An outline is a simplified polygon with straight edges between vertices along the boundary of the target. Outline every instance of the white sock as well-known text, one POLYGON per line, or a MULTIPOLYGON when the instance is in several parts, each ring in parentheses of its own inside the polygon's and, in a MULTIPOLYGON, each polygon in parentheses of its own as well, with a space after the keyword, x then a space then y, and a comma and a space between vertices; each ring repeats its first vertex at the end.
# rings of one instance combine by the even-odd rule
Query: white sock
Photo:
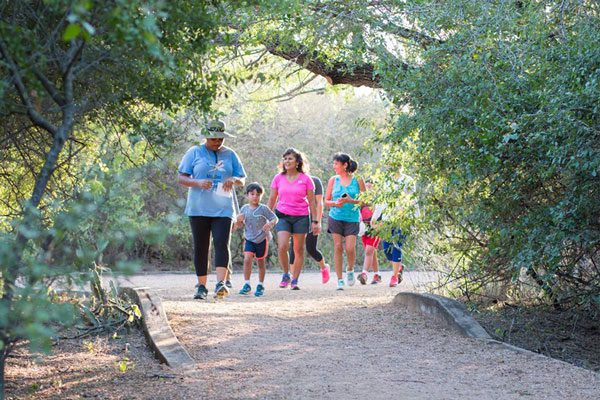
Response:
POLYGON ((259 280, 258 285, 264 286, 263 282, 261 280, 260 282, 259 280))
POLYGON ((251 281, 250 280, 246 280, 245 283, 249 285, 250 285, 251 281))

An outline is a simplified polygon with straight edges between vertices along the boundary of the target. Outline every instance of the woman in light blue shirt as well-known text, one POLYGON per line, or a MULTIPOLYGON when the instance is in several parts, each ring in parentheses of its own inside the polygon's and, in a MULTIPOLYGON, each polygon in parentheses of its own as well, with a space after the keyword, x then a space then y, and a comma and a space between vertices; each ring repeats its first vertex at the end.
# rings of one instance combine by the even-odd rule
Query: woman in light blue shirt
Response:
POLYGON ((192 231, 194 248, 194 264, 198 281, 194 295, 194 299, 206 299, 208 292, 206 288, 208 269, 208 260, 210 240, 212 236, 215 253, 215 263, 218 282, 215 289, 215 297, 222 298, 228 294, 228 289, 224 282, 230 257, 229 244, 233 219, 235 212, 233 186, 244 186, 246 173, 238 156, 233 150, 223 145, 225 138, 234 137, 225 131, 225 124, 221 121, 215 120, 208 123, 199 134, 207 139, 203 144, 193 146, 185 153, 178 168, 178 183, 189 188, 185 212, 189 218, 192 231))

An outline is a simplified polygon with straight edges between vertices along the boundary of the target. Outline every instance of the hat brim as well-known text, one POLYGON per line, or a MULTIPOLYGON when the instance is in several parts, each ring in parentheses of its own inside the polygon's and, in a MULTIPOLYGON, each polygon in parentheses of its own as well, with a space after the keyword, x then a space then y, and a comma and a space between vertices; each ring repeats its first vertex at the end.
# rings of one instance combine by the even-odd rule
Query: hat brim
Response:
POLYGON ((202 136, 207 139, 235 138, 236 136, 233 135, 225 131, 221 132, 210 131, 206 129, 204 129, 202 133, 202 136))

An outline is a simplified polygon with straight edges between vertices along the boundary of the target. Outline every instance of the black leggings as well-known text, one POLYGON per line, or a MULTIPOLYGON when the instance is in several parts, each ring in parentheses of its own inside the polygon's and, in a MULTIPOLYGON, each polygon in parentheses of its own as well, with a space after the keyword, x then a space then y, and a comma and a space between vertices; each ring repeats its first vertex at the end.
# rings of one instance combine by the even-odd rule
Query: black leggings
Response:
POLYGON ((194 265, 197 276, 204 276, 208 275, 208 261, 210 245, 210 239, 212 235, 215 252, 215 259, 214 266, 228 268, 230 256, 229 243, 232 224, 232 219, 227 217, 213 217, 193 216, 189 217, 193 237, 194 251, 194 265))
MULTIPOLYGON (((323 256, 321 252, 317 249, 318 235, 313 235, 313 233, 309 232, 306 237, 306 249, 309 254, 315 261, 320 262, 323 260, 323 256)), ((295 255, 293 249, 293 238, 289 250, 289 264, 293 264, 295 259, 295 255)))

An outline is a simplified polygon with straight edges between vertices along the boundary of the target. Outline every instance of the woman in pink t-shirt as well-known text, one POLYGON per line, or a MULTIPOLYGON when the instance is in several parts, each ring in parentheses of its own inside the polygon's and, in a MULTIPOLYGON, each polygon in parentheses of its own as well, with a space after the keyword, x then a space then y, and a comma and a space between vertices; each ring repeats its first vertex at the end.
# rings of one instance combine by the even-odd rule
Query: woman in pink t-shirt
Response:
POLYGON ((290 285, 292 290, 299 290, 298 281, 304 262, 304 248, 307 233, 312 229, 313 234, 320 233, 321 225, 319 220, 310 220, 309 215, 317 215, 314 191, 314 184, 311 178, 303 172, 304 157, 298 150, 291 148, 284 151, 282 163, 282 172, 275 176, 271 184, 271 192, 268 202, 268 207, 273 210, 279 219, 276 227, 278 243, 278 252, 279 260, 283 270, 283 276, 279 287, 284 288, 290 285), (291 236, 293 238, 295 258, 294 269, 290 272, 290 268, 288 252, 291 236))

